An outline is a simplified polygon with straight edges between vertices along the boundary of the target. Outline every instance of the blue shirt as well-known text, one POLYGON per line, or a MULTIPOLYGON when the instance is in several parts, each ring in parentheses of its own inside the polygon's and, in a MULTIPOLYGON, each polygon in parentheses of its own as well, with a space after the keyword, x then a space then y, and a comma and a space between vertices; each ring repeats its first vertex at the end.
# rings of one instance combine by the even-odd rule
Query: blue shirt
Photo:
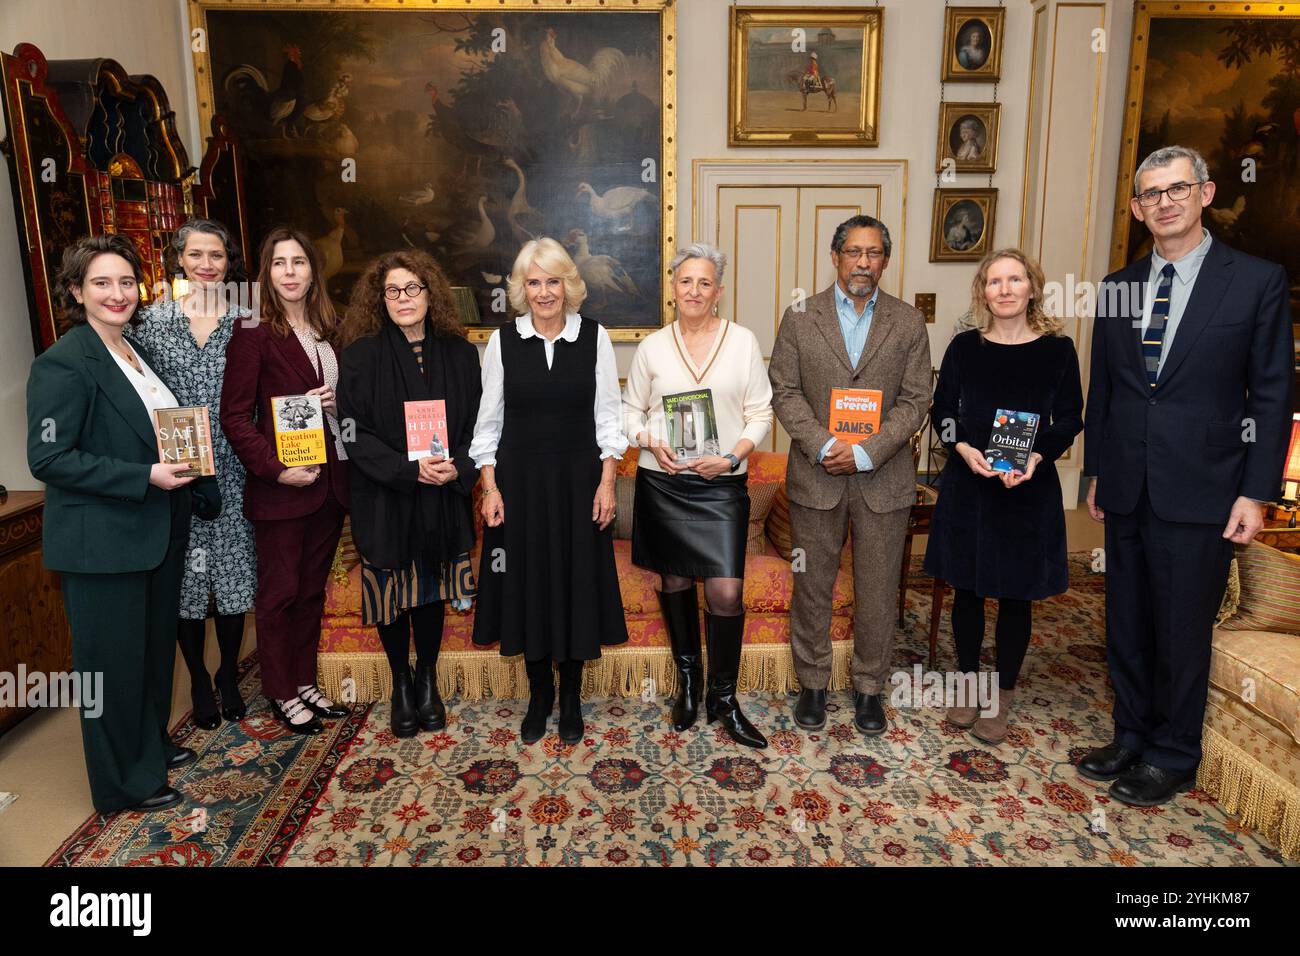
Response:
MULTIPOLYGON (((879 291, 877 287, 859 316, 854 302, 844 291, 837 280, 833 288, 838 321, 851 365, 856 368, 868 336, 879 291)), ((867 471, 873 468, 869 455, 859 444, 853 443, 852 450, 858 471, 867 471)), ((818 456, 819 463, 838 439, 832 438, 823 447, 818 456)))

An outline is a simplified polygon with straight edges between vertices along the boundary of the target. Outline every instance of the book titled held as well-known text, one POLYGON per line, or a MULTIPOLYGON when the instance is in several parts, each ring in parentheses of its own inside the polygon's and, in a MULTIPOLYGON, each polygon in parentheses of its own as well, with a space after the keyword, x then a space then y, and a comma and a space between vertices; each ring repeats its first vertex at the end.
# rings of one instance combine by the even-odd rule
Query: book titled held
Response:
POLYGON ((985 457, 991 470, 1023 473, 1027 467, 1040 419, 1039 413, 997 409, 985 457))
POLYGON ((160 462, 164 464, 187 464, 191 466, 185 471, 177 473, 178 477, 200 477, 216 475, 211 435, 209 410, 206 406, 188 407, 163 408, 155 411, 155 429, 160 462))
POLYGON ((404 401, 408 460, 414 461, 426 457, 436 457, 445 460, 449 457, 449 443, 445 400, 404 401))
POLYGON ((320 395, 290 395, 271 397, 273 415, 277 457, 281 463, 289 467, 318 465, 327 463, 325 421, 320 395))
POLYGON ((663 396, 663 404, 668 433, 668 440, 677 459, 683 461, 689 461, 708 456, 721 455, 721 449, 711 388, 663 396))

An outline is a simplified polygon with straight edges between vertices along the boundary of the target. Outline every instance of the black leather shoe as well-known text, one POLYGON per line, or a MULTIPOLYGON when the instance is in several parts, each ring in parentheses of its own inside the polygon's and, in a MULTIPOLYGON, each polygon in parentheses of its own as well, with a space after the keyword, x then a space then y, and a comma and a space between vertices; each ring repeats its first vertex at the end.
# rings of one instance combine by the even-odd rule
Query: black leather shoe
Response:
POLYGON ((1115 780, 1135 765, 1140 757, 1140 752, 1125 748, 1115 740, 1106 746, 1094 749, 1084 756, 1077 765, 1078 773, 1089 779, 1101 782, 1115 780))
POLYGON ((415 690, 409 666, 403 666, 399 671, 393 674, 393 689, 391 699, 390 729, 396 738, 409 738, 415 736, 419 728, 419 719, 415 701, 415 690))
POLYGON ((826 689, 817 690, 804 688, 800 692, 794 711, 794 720, 799 727, 806 730, 819 730, 825 727, 826 719, 826 689))
POLYGON ((308 688, 299 692, 298 697, 317 717, 328 719, 339 719, 349 716, 351 712, 350 708, 333 703, 325 707, 321 702, 328 699, 315 684, 308 688))
POLYGON ((697 720, 703 685, 697 591, 693 585, 684 590, 659 594, 660 607, 669 635, 673 659, 678 672, 678 689, 671 713, 674 731, 683 732, 693 726, 697 720))
POLYGON ((228 673, 218 670, 216 682, 221 704, 221 715, 226 721, 235 722, 243 720, 247 715, 246 705, 239 691, 236 673, 228 673))
POLYGON ((415 680, 415 695, 416 707, 420 729, 429 732, 445 729, 446 724, 446 709, 437 689, 436 664, 417 666, 415 680))
POLYGON ((182 798, 179 792, 168 786, 164 786, 154 794, 137 804, 126 809, 137 812, 151 812, 165 809, 179 803, 182 798))
POLYGON ((176 753, 166 759, 166 766, 168 770, 176 769, 187 764, 196 759, 197 755, 194 750, 186 747, 179 747, 176 753))
POLYGON ((585 733, 585 726, 581 712, 581 678, 584 661, 572 660, 560 665, 559 716, 558 731, 562 743, 573 745, 581 741, 585 733))
POLYGON ((855 691, 853 695, 855 713, 854 724, 864 735, 873 736, 883 734, 887 727, 887 720, 880 697, 876 694, 868 694, 855 691))
POLYGON ((299 711, 306 706, 299 700, 295 699, 290 702, 286 708, 282 708, 275 699, 269 699, 270 709, 274 717, 292 732, 303 735, 314 735, 323 732, 325 727, 314 714, 310 720, 300 723, 294 723, 289 716, 297 716, 299 711))
POLYGON ((1166 803, 1178 793, 1190 790, 1195 786, 1196 770, 1173 770, 1157 767, 1144 763, 1138 763, 1110 786, 1109 793, 1113 798, 1130 805, 1142 807, 1150 807, 1166 803))
POLYGON ((528 676, 530 692, 528 708, 521 724, 521 741, 525 744, 535 743, 546 734, 547 723, 554 707, 555 699, 554 677, 550 657, 537 661, 525 661, 528 676))
POLYGON ((744 614, 732 616, 717 616, 706 611, 705 617, 708 652, 708 676, 705 700, 706 715, 709 724, 718 719, 733 741, 744 746, 760 749, 768 747, 768 740, 746 717, 741 710, 737 694, 744 628, 744 614))

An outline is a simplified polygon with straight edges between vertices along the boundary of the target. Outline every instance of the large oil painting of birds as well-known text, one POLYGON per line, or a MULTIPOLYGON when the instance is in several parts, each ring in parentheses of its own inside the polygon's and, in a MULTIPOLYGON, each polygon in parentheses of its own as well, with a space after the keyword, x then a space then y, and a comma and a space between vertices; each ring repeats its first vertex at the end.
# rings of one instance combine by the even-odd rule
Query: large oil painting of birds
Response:
POLYGON ((527 240, 547 235, 566 245, 589 290, 582 312, 614 333, 645 334, 663 323, 663 180, 673 161, 664 137, 661 10, 628 8, 608 12, 371 10, 231 9, 206 6, 212 109, 224 116, 240 138, 246 169, 245 190, 253 242, 277 223, 298 224, 316 243, 329 295, 341 309, 367 260, 387 250, 410 247, 432 253, 454 285, 470 290, 483 331, 512 318, 504 291, 514 257, 527 240))
POLYGON ((1146 42, 1134 44, 1134 65, 1144 66, 1143 74, 1134 76, 1138 94, 1126 118, 1126 137, 1134 140, 1121 159, 1121 174, 1116 197, 1116 229, 1110 265, 1115 269, 1150 252, 1150 233, 1131 217, 1132 175, 1143 158, 1162 145, 1177 144, 1195 148, 1204 156, 1217 192, 1202 221, 1215 237, 1243 251, 1282 263, 1288 272, 1292 313, 1300 319, 1300 19, 1249 14, 1188 16, 1173 3, 1148 3, 1148 28, 1134 27, 1146 42))

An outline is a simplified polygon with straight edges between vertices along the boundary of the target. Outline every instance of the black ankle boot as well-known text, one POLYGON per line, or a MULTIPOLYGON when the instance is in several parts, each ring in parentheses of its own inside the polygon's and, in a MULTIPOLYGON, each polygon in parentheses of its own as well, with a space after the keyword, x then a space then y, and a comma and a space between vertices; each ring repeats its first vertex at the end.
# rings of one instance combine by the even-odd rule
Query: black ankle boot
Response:
POLYGON ((560 665, 560 695, 559 735, 563 743, 574 744, 584 739, 585 727, 581 712, 581 688, 583 660, 570 660, 560 665))
POLYGON ((204 649, 206 629, 206 620, 179 619, 177 633, 178 645, 190 675, 192 706, 192 718, 196 726, 208 730, 215 729, 221 723, 211 677, 207 672, 204 660, 204 649))
POLYGON ((418 717, 415 704, 415 691, 410 668, 405 665, 393 673, 393 688, 391 702, 391 730, 397 738, 407 738, 415 736, 419 728, 418 717))
POLYGON ((532 744, 545 736, 547 724, 555 703, 555 691, 554 676, 550 657, 537 661, 525 661, 530 691, 529 705, 521 726, 521 739, 524 744, 532 744))
POLYGON ((705 611, 705 618, 708 653, 708 685, 705 703, 708 723, 718 719, 734 741, 743 745, 760 749, 767 747, 767 740, 746 718, 741 711, 737 697, 737 688, 745 614, 725 617, 716 616, 705 611))
POLYGON ((685 590, 658 593, 661 610, 669 634, 672 654, 678 673, 678 690, 671 714, 674 730, 681 732, 693 726, 697 718, 702 693, 703 677, 701 654, 698 604, 696 591, 693 585, 685 590))
POLYGON ((444 729, 446 725, 446 710, 438 692, 436 674, 436 664, 421 665, 417 663, 415 681, 415 698, 419 724, 424 731, 435 731, 444 729))

